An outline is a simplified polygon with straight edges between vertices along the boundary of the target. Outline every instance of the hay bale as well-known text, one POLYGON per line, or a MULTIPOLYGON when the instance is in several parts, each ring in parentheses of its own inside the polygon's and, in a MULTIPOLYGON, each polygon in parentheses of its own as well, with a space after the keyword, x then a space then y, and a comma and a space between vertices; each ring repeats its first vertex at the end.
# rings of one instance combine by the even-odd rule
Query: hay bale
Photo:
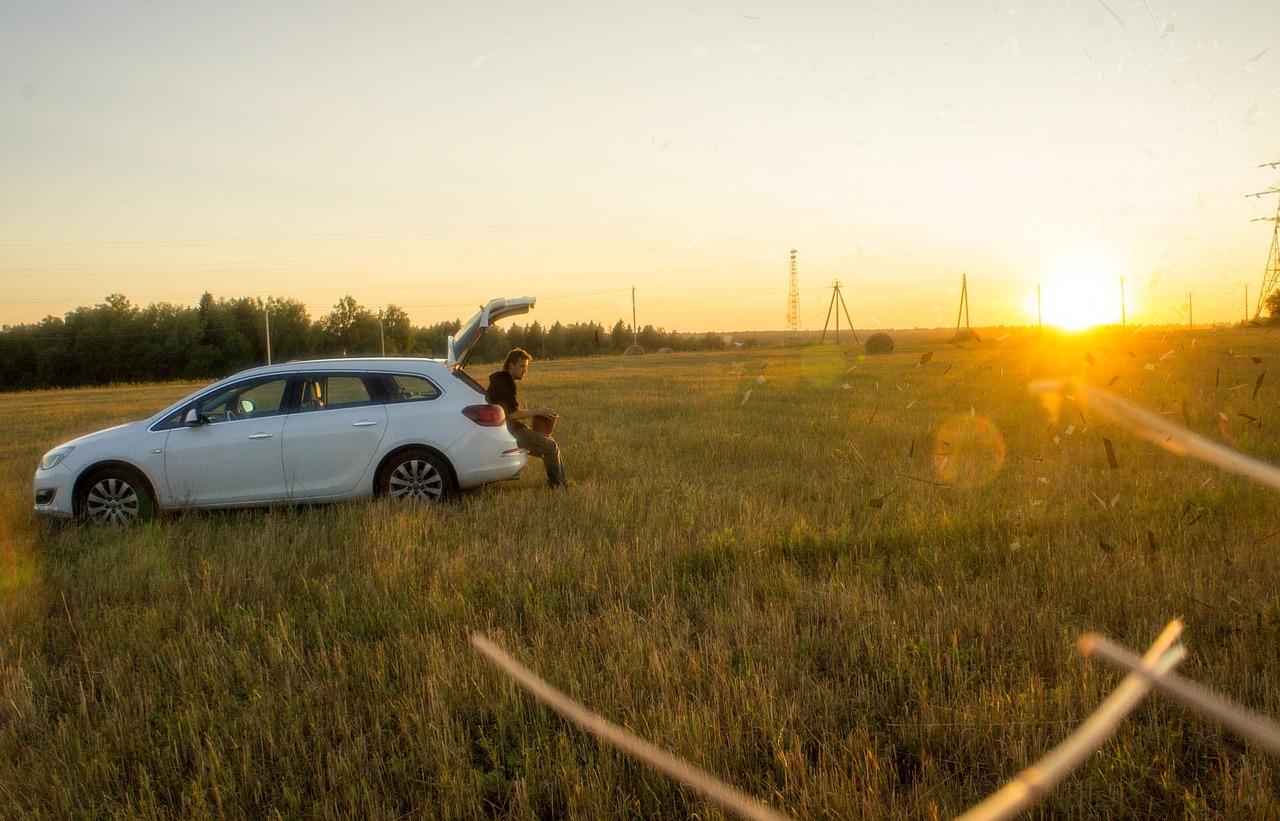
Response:
POLYGON ((981 341, 976 333, 970 328, 958 329, 953 340, 956 342, 981 341))
POLYGON ((894 340, 887 333, 881 332, 876 332, 867 338, 864 347, 868 354, 886 354, 891 352, 894 347, 894 340))
POLYGON ((668 347, 663 347, 656 352, 659 354, 673 354, 674 352, 672 348, 668 347))
POLYGON ((623 356, 641 356, 645 354, 644 349, 638 345, 631 345, 624 352, 623 356))

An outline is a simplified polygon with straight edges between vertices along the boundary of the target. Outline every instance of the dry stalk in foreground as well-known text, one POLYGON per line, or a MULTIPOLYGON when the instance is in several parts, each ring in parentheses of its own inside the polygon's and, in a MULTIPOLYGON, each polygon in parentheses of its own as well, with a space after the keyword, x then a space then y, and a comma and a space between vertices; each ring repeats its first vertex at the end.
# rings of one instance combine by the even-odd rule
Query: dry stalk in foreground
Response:
POLYGON ((582 706, 549 685, 534 673, 508 656, 505 652, 481 635, 472 633, 471 643, 475 649, 550 708, 579 727, 692 788, 723 807, 750 821, 788 821, 787 817, 778 813, 759 801, 727 785, 692 765, 649 743, 582 706))
POLYGON ((1228 471, 1251 479, 1274 489, 1280 490, 1280 468, 1209 440, 1153 412, 1131 404, 1120 397, 1107 391, 1064 380, 1046 380, 1030 383, 1030 391, 1043 396, 1071 396, 1142 437, 1179 455, 1190 455, 1228 471))
POLYGON ((1004 787, 960 817, 957 821, 992 821, 1009 818, 1033 805, 1086 758, 1106 742, 1123 719, 1150 691, 1152 682, 1172 669, 1185 655, 1185 648, 1175 644, 1181 633, 1182 624, 1175 620, 1169 624, 1138 663, 1138 671, 1127 676, 1103 704, 1077 730, 1040 760, 1020 773, 1004 787))
MULTIPOLYGON (((1105 743, 1125 716, 1137 705, 1150 689, 1182 659, 1186 650, 1176 643, 1181 633, 1181 622, 1171 622, 1129 675, 1095 713, 1055 749, 1000 790, 960 817, 960 821, 991 821, 1008 818, 1034 804, 1073 769, 1105 743)), ((516 662, 486 638, 475 633, 470 637, 473 647, 550 708, 588 732, 702 793, 708 798, 749 821, 782 821, 786 818, 760 802, 606 720, 551 687, 535 673, 516 662)))
POLYGON ((1096 634, 1089 633, 1080 640, 1080 650, 1088 656, 1100 658, 1148 681, 1150 685, 1206 714, 1275 753, 1280 755, 1280 726, 1228 702, 1219 696, 1197 684, 1171 673, 1160 675, 1146 669, 1143 662, 1123 648, 1096 634))

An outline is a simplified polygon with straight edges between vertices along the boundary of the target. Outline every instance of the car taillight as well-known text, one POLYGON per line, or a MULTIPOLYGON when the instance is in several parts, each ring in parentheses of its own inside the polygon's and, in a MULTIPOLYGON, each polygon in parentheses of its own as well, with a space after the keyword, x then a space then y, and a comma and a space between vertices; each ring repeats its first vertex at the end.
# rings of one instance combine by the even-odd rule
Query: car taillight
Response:
POLYGON ((463 414, 478 425, 488 427, 499 427, 505 422, 505 412, 501 406, 493 404, 467 406, 461 410, 463 414))

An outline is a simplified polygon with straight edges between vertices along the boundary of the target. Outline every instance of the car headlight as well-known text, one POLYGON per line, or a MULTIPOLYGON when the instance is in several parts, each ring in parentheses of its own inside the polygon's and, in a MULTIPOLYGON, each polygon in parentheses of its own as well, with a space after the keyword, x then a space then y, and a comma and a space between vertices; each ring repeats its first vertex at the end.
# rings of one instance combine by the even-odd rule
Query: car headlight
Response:
POLYGON ((52 450, 45 454, 41 461, 40 466, 42 470, 48 470, 52 469, 62 462, 75 448, 72 446, 64 446, 52 450))

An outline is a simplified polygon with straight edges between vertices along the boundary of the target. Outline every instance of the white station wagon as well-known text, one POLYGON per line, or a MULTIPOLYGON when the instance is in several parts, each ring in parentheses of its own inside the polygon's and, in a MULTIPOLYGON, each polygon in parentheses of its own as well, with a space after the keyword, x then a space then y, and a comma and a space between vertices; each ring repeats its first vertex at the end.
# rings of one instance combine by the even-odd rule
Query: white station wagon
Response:
POLYGON ((149 518, 158 510, 260 506, 280 502, 310 503, 384 495, 394 498, 437 501, 463 489, 518 476, 528 459, 507 429, 502 408, 485 402, 483 388, 461 369, 476 341, 493 321, 530 311, 535 298, 493 299, 448 340, 447 358, 356 358, 294 362, 257 367, 216 382, 147 419, 96 432, 59 445, 44 455, 34 479, 34 510, 39 514, 103 524, 132 524, 149 518))

